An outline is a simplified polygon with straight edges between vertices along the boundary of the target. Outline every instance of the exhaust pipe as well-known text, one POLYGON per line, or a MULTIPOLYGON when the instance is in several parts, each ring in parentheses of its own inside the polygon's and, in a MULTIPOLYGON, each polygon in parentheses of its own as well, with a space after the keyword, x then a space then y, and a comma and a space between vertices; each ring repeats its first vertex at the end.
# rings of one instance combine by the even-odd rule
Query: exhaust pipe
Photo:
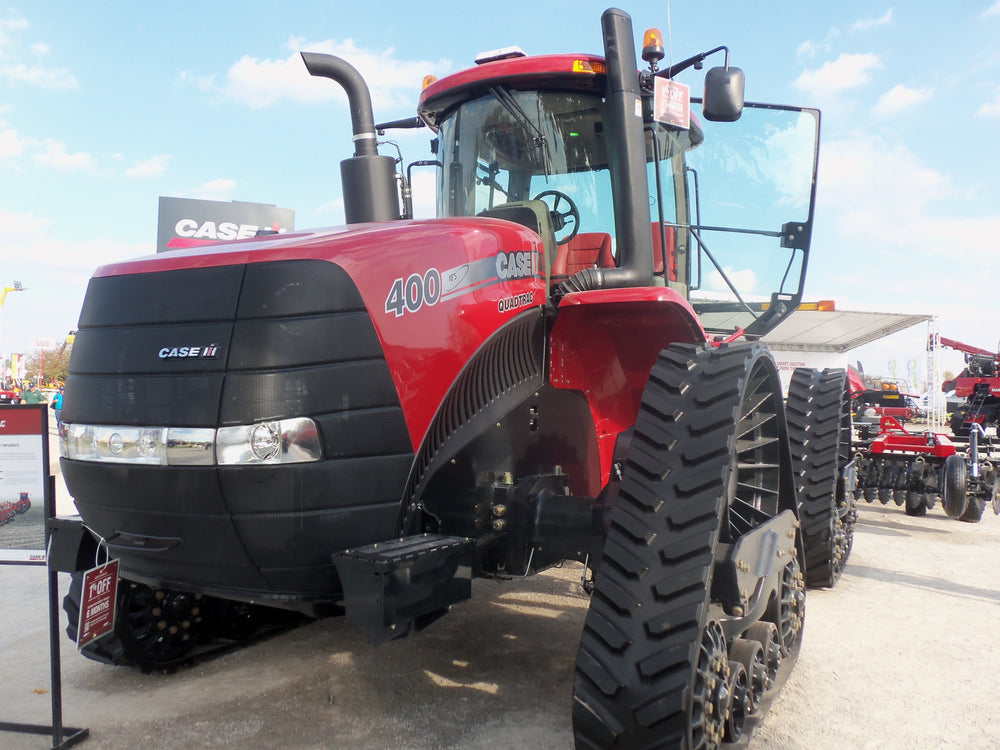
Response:
POLYGON ((612 197, 615 209, 615 226, 620 265, 613 269, 588 268, 577 273, 560 285, 557 294, 606 288, 617 288, 652 285, 653 276, 653 259, 650 211, 649 207, 642 103, 631 18, 625 11, 610 7, 601 18, 607 69, 606 110, 607 149, 612 178, 612 197))
POLYGON ((391 157, 378 155, 374 120, 370 91, 360 73, 343 59, 323 53, 300 52, 309 75, 329 78, 342 86, 349 99, 355 155, 341 162, 341 174, 346 223, 351 224, 369 222, 398 220, 400 216, 396 187, 395 160, 391 157))

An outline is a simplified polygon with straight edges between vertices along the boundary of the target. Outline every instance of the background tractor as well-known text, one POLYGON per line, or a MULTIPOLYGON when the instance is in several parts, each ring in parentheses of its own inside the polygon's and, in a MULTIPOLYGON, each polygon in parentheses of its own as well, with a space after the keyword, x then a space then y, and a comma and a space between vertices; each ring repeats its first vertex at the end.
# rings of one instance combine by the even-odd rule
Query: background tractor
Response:
POLYGON ((949 423, 955 436, 968 436, 972 425, 977 424, 984 428, 1000 428, 1000 353, 995 353, 954 340, 942 337, 939 342, 943 346, 965 353, 966 367, 957 377, 944 382, 941 391, 948 392, 954 391, 956 397, 965 400, 964 405, 953 412, 949 423))

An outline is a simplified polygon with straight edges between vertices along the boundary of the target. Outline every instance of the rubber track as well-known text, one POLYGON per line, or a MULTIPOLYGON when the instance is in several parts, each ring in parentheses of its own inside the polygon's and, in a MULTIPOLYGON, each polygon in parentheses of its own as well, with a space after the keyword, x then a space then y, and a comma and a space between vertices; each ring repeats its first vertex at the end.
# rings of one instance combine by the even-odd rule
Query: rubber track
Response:
POLYGON ((808 587, 831 587, 838 581, 844 566, 835 562, 834 530, 838 514, 836 495, 837 485, 841 408, 846 376, 844 370, 815 370, 798 367, 793 374, 789 386, 786 408, 792 463, 800 506, 800 518, 806 568, 805 579, 808 587))
MULTIPOLYGON (((137 667, 144 673, 156 671, 171 671, 251 644, 295 626, 304 619, 300 616, 282 612, 278 616, 286 618, 275 624, 265 624, 249 636, 236 640, 218 637, 210 642, 198 644, 178 658, 167 661, 151 661, 136 654, 131 654, 119 636, 117 630, 85 645, 80 653, 88 658, 108 665, 126 667, 137 667)), ((82 593, 83 572, 76 572, 71 575, 71 583, 62 605, 67 617, 66 634, 73 643, 77 642, 79 616, 82 593)), ((123 579, 118 585, 128 585, 123 579)))
POLYGON ((736 415, 747 374, 763 349, 757 346, 708 348, 676 344, 663 352, 652 370, 641 402, 618 501, 610 515, 610 525, 578 654, 574 684, 573 721, 577 748, 697 748, 701 743, 688 737, 688 708, 693 665, 707 616, 713 563, 733 457, 736 415))

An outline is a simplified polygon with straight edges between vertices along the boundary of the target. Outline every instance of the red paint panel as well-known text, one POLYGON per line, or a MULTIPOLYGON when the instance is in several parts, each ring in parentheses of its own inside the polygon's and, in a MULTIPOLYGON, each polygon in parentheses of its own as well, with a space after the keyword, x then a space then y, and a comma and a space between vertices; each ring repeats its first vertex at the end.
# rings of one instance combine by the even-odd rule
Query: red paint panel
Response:
POLYGON ((619 433, 633 425, 650 370, 659 353, 671 343, 703 343, 708 339, 686 298, 664 286, 593 291, 571 294, 562 299, 550 339, 550 382, 554 387, 581 390, 588 399, 596 428, 601 460, 602 482, 606 482, 609 476, 615 441, 619 433))
POLYGON ((160 254, 99 268, 95 277, 297 259, 319 259, 336 263, 350 275, 362 296, 379 337, 397 389, 414 446, 419 445, 439 405, 461 368, 491 334, 513 317, 545 302, 544 252, 540 237, 523 226, 495 219, 473 218, 361 224, 334 228, 313 234, 276 235, 160 254))

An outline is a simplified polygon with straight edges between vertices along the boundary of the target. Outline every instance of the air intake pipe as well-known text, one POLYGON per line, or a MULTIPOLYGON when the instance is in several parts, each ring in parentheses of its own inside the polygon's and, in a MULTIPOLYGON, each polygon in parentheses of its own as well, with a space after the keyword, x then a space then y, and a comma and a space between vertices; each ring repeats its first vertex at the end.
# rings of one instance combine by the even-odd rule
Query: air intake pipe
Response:
POLYGON ((584 269, 559 286, 558 294, 604 288, 616 288, 651 285, 653 277, 653 259, 649 194, 646 173, 646 153, 640 89, 631 18, 626 12, 611 7, 602 14, 602 24, 607 72, 605 131, 611 176, 619 266, 613 269, 584 269))
POLYGON ((400 219, 400 212, 396 187, 395 160, 391 157, 378 155, 374 121, 370 91, 360 73, 351 65, 342 59, 328 54, 301 52, 301 56, 310 75, 329 78, 342 86, 348 97, 351 115, 355 155, 341 162, 341 174, 346 223, 350 224, 400 219))

